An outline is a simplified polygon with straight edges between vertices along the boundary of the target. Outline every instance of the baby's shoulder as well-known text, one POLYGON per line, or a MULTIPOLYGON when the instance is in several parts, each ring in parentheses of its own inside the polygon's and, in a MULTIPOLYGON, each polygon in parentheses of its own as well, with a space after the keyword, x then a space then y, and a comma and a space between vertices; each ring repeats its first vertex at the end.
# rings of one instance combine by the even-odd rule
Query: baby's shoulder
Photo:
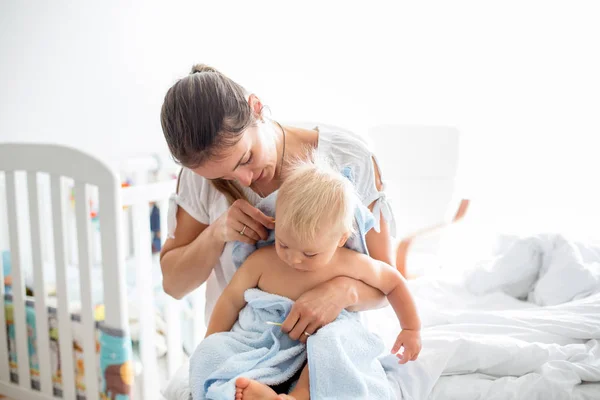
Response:
POLYGON ((341 247, 336 250, 336 262, 343 264, 347 264, 350 263, 354 265, 368 264, 372 258, 367 255, 345 247, 341 247))
POLYGON ((334 261, 336 270, 346 276, 351 275, 356 279, 360 279, 359 277, 365 276, 373 271, 373 266, 374 260, 368 255, 343 247, 336 250, 335 259, 334 261))
POLYGON ((258 249, 251 253, 246 260, 243 265, 252 268, 261 268, 273 263, 281 261, 277 254, 274 246, 266 246, 258 249))

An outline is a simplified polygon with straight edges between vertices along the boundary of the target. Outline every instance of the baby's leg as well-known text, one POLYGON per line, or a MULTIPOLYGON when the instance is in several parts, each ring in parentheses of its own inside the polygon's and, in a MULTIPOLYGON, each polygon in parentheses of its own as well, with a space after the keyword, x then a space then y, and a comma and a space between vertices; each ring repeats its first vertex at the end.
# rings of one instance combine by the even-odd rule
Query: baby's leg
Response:
POLYGON ((304 367, 294 389, 290 392, 289 396, 297 400, 309 400, 310 398, 309 376, 308 363, 304 367))

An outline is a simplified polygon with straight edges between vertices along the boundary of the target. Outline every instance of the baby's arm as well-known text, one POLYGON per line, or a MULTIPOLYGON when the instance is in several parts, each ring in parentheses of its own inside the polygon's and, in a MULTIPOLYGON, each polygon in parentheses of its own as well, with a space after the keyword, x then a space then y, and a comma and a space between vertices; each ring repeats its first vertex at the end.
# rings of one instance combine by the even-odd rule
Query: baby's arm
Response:
POLYGON ((378 289, 386 295, 398 318, 403 329, 420 330, 420 321, 417 313, 415 304, 409 291, 404 278, 398 270, 383 262, 362 254, 357 254, 359 257, 350 257, 351 261, 340 266, 340 270, 342 274, 362 281, 371 286, 378 289))
POLYGON ((341 274, 360 280, 373 287, 378 289, 386 295, 398 318, 403 331, 398 338, 392 350, 395 353, 399 351, 400 346, 404 345, 405 351, 409 350, 411 354, 406 354, 401 361, 405 362, 415 358, 420 350, 420 333, 421 325, 413 299, 409 291, 404 278, 399 271, 385 263, 362 254, 355 254, 347 258, 349 262, 343 262, 337 267, 341 274))
POLYGON ((236 272, 220 296, 212 312, 206 334, 206 337, 214 333, 221 332, 225 332, 231 330, 238 317, 240 311, 246 304, 244 297, 244 293, 247 289, 257 287, 262 271, 260 257, 256 257, 257 251, 248 258, 236 272))

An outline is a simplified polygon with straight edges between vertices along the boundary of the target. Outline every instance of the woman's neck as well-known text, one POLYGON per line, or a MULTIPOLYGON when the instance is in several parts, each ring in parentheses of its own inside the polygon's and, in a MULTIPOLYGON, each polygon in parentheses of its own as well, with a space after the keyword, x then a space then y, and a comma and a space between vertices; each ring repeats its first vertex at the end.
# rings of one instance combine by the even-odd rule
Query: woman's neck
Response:
MULTIPOLYGON (((318 146, 319 136, 319 132, 316 130, 305 129, 301 128, 284 126, 287 137, 287 146, 285 158, 288 160, 305 160, 307 156, 309 156, 310 152, 316 150, 318 146)), ((284 159, 284 174, 286 164, 284 159)))
POLYGON ((252 189, 262 197, 266 197, 273 192, 279 189, 283 180, 285 178, 286 170, 290 160, 304 160, 310 155, 310 151, 315 150, 318 146, 319 132, 316 130, 312 130, 288 126, 283 126, 285 133, 285 153, 280 146, 278 153, 279 157, 283 157, 283 161, 278 163, 274 179, 262 187, 253 187, 252 189))

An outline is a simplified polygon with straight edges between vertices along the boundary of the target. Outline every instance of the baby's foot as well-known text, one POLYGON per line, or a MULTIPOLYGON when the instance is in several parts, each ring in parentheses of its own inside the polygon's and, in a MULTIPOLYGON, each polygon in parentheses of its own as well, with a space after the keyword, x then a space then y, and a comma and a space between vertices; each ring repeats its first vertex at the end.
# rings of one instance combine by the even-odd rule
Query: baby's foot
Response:
POLYGON ((247 378, 241 377, 236 380, 236 400, 277 400, 279 395, 269 387, 254 380, 251 380, 247 378))

